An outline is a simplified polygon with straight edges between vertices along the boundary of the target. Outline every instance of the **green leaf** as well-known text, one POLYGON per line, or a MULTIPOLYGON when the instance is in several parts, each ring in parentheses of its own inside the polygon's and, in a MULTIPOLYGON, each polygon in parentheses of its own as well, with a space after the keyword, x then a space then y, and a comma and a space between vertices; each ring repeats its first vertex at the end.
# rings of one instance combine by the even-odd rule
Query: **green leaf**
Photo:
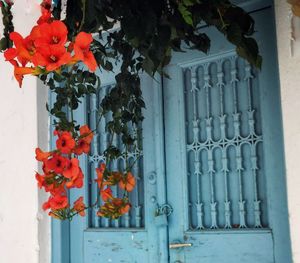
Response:
POLYGON ((261 69, 262 62, 262 58, 259 54, 258 46, 256 41, 252 38, 245 38, 240 46, 238 46, 236 50, 237 50, 238 55, 239 55, 249 61, 249 63, 255 66, 260 69, 261 69))
POLYGON ((155 67, 153 61, 149 58, 145 58, 145 59, 142 64, 142 66, 146 73, 147 73, 151 76, 155 75, 154 74, 155 67))
POLYGON ((104 65, 103 63, 102 66, 105 70, 110 71, 114 70, 113 69, 113 66, 111 62, 110 61, 106 61, 104 65))
POLYGON ((188 9, 183 3, 181 3, 178 5, 178 9, 182 16, 185 22, 189 25, 193 26, 193 23, 192 14, 188 9))
POLYGON ((66 113, 61 111, 57 112, 56 111, 55 116, 58 118, 66 118, 66 113))
POLYGON ((61 82, 63 79, 63 77, 59 74, 55 72, 54 71, 53 77, 56 82, 61 82))
POLYGON ((87 85, 88 94, 89 93, 94 93, 95 95, 96 91, 96 88, 95 87, 91 85, 87 85))
POLYGON ((7 39, 3 37, 0 41, 0 51, 3 51, 7 49, 8 47, 7 39))
POLYGON ((182 1, 184 5, 189 7, 194 5, 200 2, 199 0, 184 0, 182 1))

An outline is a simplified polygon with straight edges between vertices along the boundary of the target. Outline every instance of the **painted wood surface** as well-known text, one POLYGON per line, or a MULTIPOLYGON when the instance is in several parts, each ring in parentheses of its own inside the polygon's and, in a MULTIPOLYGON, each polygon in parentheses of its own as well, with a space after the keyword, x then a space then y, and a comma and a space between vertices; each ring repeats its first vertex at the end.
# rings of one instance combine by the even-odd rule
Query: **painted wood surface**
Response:
MULTIPOLYGON (((248 11, 260 9, 253 13, 257 27, 256 35, 264 58, 262 71, 256 70, 236 56, 234 49, 216 30, 209 28, 205 29, 213 41, 209 56, 193 51, 174 54, 171 64, 165 69, 171 78, 162 80, 158 75, 153 79, 148 76, 142 76, 142 90, 147 107, 144 113, 145 118, 142 129, 142 161, 133 171, 139 182, 138 190, 130 196, 134 206, 130 213, 117 220, 99 219, 92 210, 85 219, 77 218, 70 222, 59 223, 53 220, 53 263, 125 262, 136 263, 241 263, 291 263, 289 232, 287 216, 284 162, 282 139, 280 102, 273 17, 273 11, 269 1, 239 1, 248 11), (169 249, 170 244, 189 244, 184 248, 169 249)), ((75 200, 79 195, 84 195, 86 200, 94 200, 98 193, 97 189, 89 186, 95 175, 93 171, 103 159, 102 151, 110 135, 105 132, 104 126, 111 116, 106 116, 97 131, 90 156, 81 160, 87 187, 70 193, 71 201, 75 200)), ((114 75, 101 72, 102 88, 97 95, 92 95, 83 102, 75 117, 82 123, 88 123, 93 127, 97 122, 96 111, 103 96, 114 82, 114 75)), ((113 169, 122 168, 122 159, 112 165, 113 169)), ((118 137, 113 140, 118 144, 118 137)))
POLYGON ((150 247, 147 241, 148 240, 146 231, 126 231, 112 232, 114 231, 101 232, 93 230, 87 230, 84 234, 84 251, 85 257, 84 262, 96 263, 103 262, 112 262, 133 263, 144 262, 140 260, 151 261, 148 257, 148 251, 155 248, 150 247))
POLYGON ((208 57, 192 51, 176 54, 167 69, 167 73, 172 78, 163 80, 164 99, 166 166, 168 203, 173 207, 174 212, 169 218, 169 243, 187 244, 191 246, 179 249, 170 249, 170 262, 192 263, 197 262, 230 262, 234 263, 245 262, 291 262, 286 196, 281 126, 276 52, 274 30, 270 19, 274 14, 270 7, 251 14, 255 18, 257 30, 256 34, 264 60, 262 71, 257 71, 235 57, 233 47, 226 42, 218 32, 212 29, 206 29, 211 38, 220 40, 213 43, 208 57))
MULTIPOLYGON (((185 259, 181 262, 196 262, 207 263, 216 262, 229 263, 236 262, 251 263, 255 262, 270 263, 274 262, 272 239, 272 235, 271 232, 264 232, 258 233, 249 231, 243 234, 237 232, 236 234, 225 232, 204 233, 200 235, 190 234, 186 235, 186 242, 190 242, 194 245, 189 248, 184 248, 185 252, 185 259), (251 249, 249 249, 249 244, 251 244, 251 249)), ((178 259, 175 255, 176 260, 181 258, 180 252, 178 250, 178 259)))

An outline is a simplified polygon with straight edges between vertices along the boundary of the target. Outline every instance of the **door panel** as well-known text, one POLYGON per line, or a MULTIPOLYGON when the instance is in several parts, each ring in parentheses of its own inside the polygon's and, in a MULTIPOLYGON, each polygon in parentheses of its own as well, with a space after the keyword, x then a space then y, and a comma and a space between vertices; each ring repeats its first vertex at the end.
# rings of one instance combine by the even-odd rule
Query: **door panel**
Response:
MULTIPOLYGON (((142 157, 139 162, 135 162, 141 151, 136 145, 136 149, 130 149, 129 154, 129 163, 134 163, 133 172, 137 183, 133 192, 129 193, 129 198, 132 205, 130 212, 126 214, 119 219, 113 220, 97 216, 97 209, 91 210, 88 216, 89 224, 88 228, 84 233, 84 262, 96 262, 101 259, 107 262, 117 262, 123 260, 123 262, 134 262, 134 255, 146 257, 147 255, 146 251, 148 247, 147 239, 147 234, 144 229, 145 224, 144 209, 144 197, 142 165, 142 157)), ((91 151, 88 162, 88 173, 90 178, 88 196, 91 204, 96 203, 99 195, 99 190, 97 186, 93 181, 97 176, 95 170, 101 162, 105 162, 104 152, 111 142, 123 152, 125 150, 122 146, 120 137, 109 134, 105 128, 106 124, 111 120, 111 116, 108 114, 100 119, 98 112, 100 104, 104 96, 110 91, 113 86, 113 82, 109 82, 109 78, 102 74, 102 85, 98 93, 89 97, 87 101, 87 109, 89 120, 89 125, 92 130, 97 130, 91 146, 91 151), (100 122, 98 127, 96 126, 100 122)), ((126 161, 122 156, 111 163, 111 167, 108 168, 113 171, 124 170, 126 161)), ((123 197, 123 192, 115 186, 112 189, 114 196, 123 197)), ((138 132, 137 127, 131 127, 133 134, 138 132)))
MULTIPOLYGON (((246 232, 243 234, 237 233, 237 235, 225 232, 221 233, 214 232, 206 234, 199 235, 192 233, 188 234, 188 242, 193 242, 193 247, 185 249, 185 261, 181 262, 191 262, 212 263, 216 262, 225 263, 241 262, 246 263, 255 263, 253 262, 262 263, 273 263, 274 261, 273 257, 272 236, 270 231, 266 232, 262 231, 260 233, 246 232)), ((178 259, 180 259, 180 255, 178 255, 178 259)))
POLYGON ((138 259, 145 259, 145 262, 149 262, 147 258, 148 253, 149 245, 147 241, 148 240, 146 231, 124 231, 120 230, 117 232, 113 232, 112 230, 105 232, 100 230, 92 229, 85 231, 84 237, 84 262, 120 262, 125 263, 142 262, 138 259))
POLYGON ((262 70, 258 71, 236 55, 233 47, 216 30, 207 28, 207 33, 213 40, 209 56, 193 51, 175 54, 166 71, 170 78, 163 80, 164 102, 167 191, 167 198, 174 211, 169 220, 169 243, 185 247, 170 249, 170 262, 184 263, 207 262, 228 262, 232 263, 249 262, 269 263, 274 262, 291 262, 289 243, 281 243, 289 239, 289 234, 286 205, 284 169, 279 98, 275 40, 272 17, 273 13, 272 8, 266 8, 252 14, 256 22, 257 31, 256 35, 264 61, 262 70), (281 205, 281 211, 274 209, 274 205, 278 206, 279 201, 281 205), (284 247, 277 246, 279 243, 288 245, 284 247), (280 180, 282 190, 278 189, 280 180))
MULTIPOLYGON (((159 204, 164 204, 166 195, 165 191, 164 170, 163 148, 161 146, 163 139, 162 119, 154 119, 153 115, 161 111, 162 103, 156 100, 157 105, 152 107, 144 113, 146 119, 143 123, 142 133, 140 127, 130 127, 131 131, 139 134, 140 140, 138 145, 129 150, 130 164, 140 155, 139 161, 134 163, 132 171, 136 179, 136 186, 133 192, 129 193, 129 197, 132 207, 129 213, 116 220, 97 217, 97 209, 90 211, 85 219, 77 218, 70 222, 70 255, 72 263, 101 262, 124 262, 132 263, 168 262, 167 237, 167 225, 158 226, 155 222, 155 213, 159 204)), ((96 131, 89 156, 82 158, 81 163, 86 175, 85 189, 71 191, 70 195, 71 201, 76 199, 82 193, 91 205, 97 201, 99 190, 94 182, 96 178, 95 170, 101 162, 106 162, 103 153, 110 141, 122 151, 124 151, 121 140, 117 135, 113 137, 106 131, 105 126, 111 119, 111 115, 107 114, 100 119, 99 110, 101 101, 114 85, 114 74, 101 71, 101 87, 96 95, 91 95, 83 101, 75 115, 80 124, 88 123, 91 129, 96 131)), ((142 84, 146 103, 151 105, 149 100, 153 101, 158 95, 152 92, 151 85, 157 92, 161 90, 160 83, 145 77, 142 84)), ((125 158, 121 158, 111 163, 110 170, 123 170, 125 166, 125 158)), ((116 188, 112 188, 114 195, 120 197, 124 194, 116 188)), ((98 200, 98 205, 102 204, 98 200)))

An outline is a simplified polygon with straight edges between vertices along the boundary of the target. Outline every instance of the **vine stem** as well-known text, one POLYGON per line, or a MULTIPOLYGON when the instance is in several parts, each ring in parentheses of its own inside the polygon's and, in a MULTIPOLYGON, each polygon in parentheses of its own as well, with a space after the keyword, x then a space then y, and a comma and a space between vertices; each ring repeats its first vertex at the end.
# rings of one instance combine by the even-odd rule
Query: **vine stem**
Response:
POLYGON ((82 0, 81 3, 82 1, 82 18, 80 26, 78 30, 78 32, 81 32, 82 31, 82 27, 83 27, 86 15, 85 12, 86 14, 86 0, 82 0))
POLYGON ((220 19, 222 23, 222 29, 226 28, 227 26, 223 19, 223 17, 219 8, 217 8, 217 11, 219 15, 220 19))
POLYGON ((96 132, 101 121, 103 116, 103 113, 101 113, 100 117, 96 124, 96 128, 93 130, 92 131, 92 132, 96 132))
POLYGON ((96 206, 97 206, 99 200, 98 196, 97 199, 95 203, 94 204, 87 207, 85 207, 82 209, 78 211, 77 211, 69 216, 67 219, 70 221, 74 218, 73 217, 79 214, 84 211, 95 207, 96 206))

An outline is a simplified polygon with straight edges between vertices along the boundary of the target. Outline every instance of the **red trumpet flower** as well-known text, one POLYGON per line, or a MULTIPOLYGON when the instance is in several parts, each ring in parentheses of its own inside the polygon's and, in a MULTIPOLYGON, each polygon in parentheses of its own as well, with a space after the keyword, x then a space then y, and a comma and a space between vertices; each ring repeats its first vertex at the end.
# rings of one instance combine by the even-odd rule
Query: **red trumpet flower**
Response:
POLYGON ((83 197, 79 197, 74 203, 73 209, 77 212, 78 212, 80 216, 85 216, 85 210, 84 212, 85 206, 85 204, 83 202, 83 197))
POLYGON ((97 67, 97 63, 93 54, 90 50, 90 44, 91 44, 93 40, 92 35, 84 32, 80 32, 77 36, 75 40, 74 46, 74 50, 75 54, 74 58, 81 61, 93 72, 95 71, 97 67))
POLYGON ((57 133, 59 138, 58 139, 56 142, 56 145, 59 151, 60 149, 61 153, 68 154, 70 154, 74 148, 75 146, 75 141, 70 132, 64 131, 65 132, 61 132, 57 133))
POLYGON ((45 46, 39 47, 38 52, 34 55, 32 60, 35 66, 45 66, 47 71, 53 71, 57 69, 63 65, 68 64, 71 60, 71 55, 66 51, 65 47, 58 45, 53 45, 49 46, 45 46))
POLYGON ((44 23, 39 26, 38 27, 39 32, 39 36, 35 41, 36 48, 37 47, 53 45, 58 45, 63 46, 66 44, 68 31, 66 25, 62 22, 58 20, 56 20, 51 23, 44 23))

